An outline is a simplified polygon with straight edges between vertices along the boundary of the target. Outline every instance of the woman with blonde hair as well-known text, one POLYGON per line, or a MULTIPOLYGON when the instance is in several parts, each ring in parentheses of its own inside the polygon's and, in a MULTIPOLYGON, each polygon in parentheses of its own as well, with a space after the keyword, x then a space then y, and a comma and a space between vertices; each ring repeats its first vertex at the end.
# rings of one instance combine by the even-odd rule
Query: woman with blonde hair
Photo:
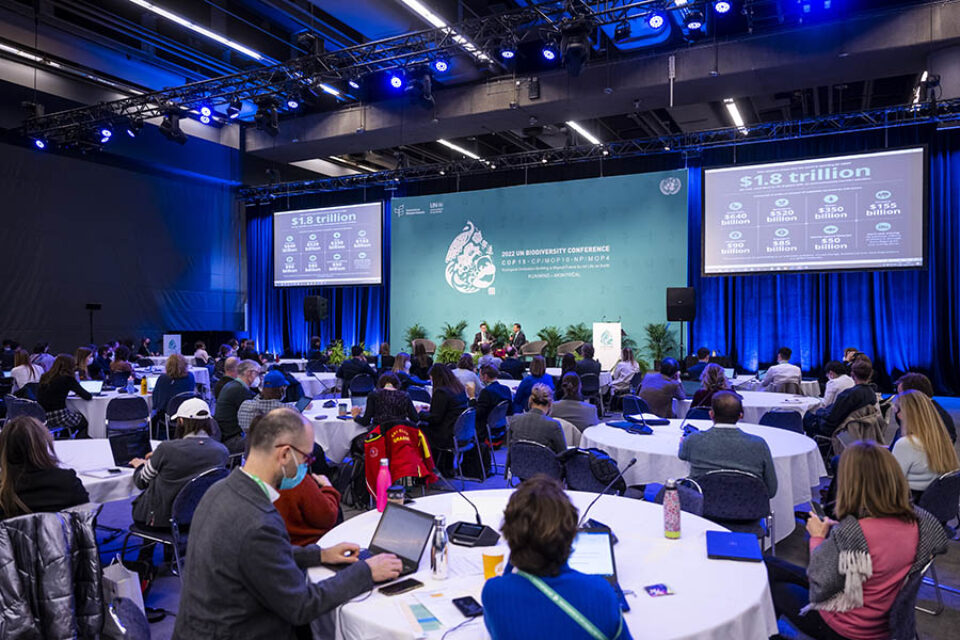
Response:
POLYGON ((960 461, 952 444, 945 426, 930 398, 920 391, 909 390, 897 395, 893 403, 893 410, 899 421, 903 436, 896 441, 892 449, 892 453, 907 479, 915 502, 919 499, 928 486, 941 475, 960 468, 960 461))
POLYGON ((611 370, 611 381, 610 385, 611 389, 614 394, 623 394, 629 392, 634 375, 640 371, 640 367, 635 358, 633 349, 625 346, 622 350, 621 357, 611 370))
POLYGON ((806 528, 810 535, 810 561, 806 570, 774 558, 766 559, 776 614, 784 615, 805 634, 819 640, 879 640, 889 638, 899 630, 891 628, 891 609, 905 580, 923 569, 934 556, 946 552, 947 540, 944 528, 933 516, 911 504, 909 486, 894 457, 887 449, 873 442, 857 441, 846 448, 840 458, 837 479, 838 489, 836 511, 839 522, 828 519, 822 520, 811 512, 806 528))
POLYGON ((728 380, 722 367, 716 363, 706 364, 701 374, 700 379, 702 388, 696 391, 691 402, 691 407, 709 407, 713 396, 717 391, 728 390, 730 389, 728 380))

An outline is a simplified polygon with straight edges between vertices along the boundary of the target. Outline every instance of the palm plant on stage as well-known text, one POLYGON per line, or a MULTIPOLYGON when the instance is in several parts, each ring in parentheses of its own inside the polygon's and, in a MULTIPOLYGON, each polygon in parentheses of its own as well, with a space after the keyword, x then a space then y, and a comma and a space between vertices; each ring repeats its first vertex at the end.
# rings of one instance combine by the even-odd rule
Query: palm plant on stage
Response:
POLYGON ((418 339, 427 339, 427 332, 426 328, 418 323, 415 323, 406 329, 404 336, 405 344, 409 347, 411 354, 413 351, 413 342, 418 339))
POLYGON ((659 365, 662 360, 673 353, 677 350, 677 341, 675 335, 670 329, 668 323, 650 323, 645 326, 646 340, 644 347, 645 351, 653 360, 655 369, 659 369, 659 365))
POLYGON ((495 347, 502 347, 507 344, 511 332, 509 327, 502 321, 498 321, 493 326, 489 328, 489 332, 492 342, 495 347))
POLYGON ((593 334, 592 329, 582 322, 581 323, 568 325, 565 333, 562 339, 567 342, 579 341, 585 343, 592 342, 593 334))
POLYGON ((447 346, 441 346, 436 353, 436 362, 441 364, 454 365, 458 362, 464 351, 447 346))
POLYGON ((441 342, 450 339, 465 340, 463 335, 469 323, 465 320, 462 320, 455 324, 445 323, 441 329, 439 336, 438 336, 441 342))
POLYGON ((346 360, 346 356, 342 341, 338 339, 328 345, 327 350, 329 357, 328 361, 330 365, 338 366, 346 360))
POLYGON ((557 349, 564 341, 564 336, 558 327, 554 326, 547 326, 538 331, 537 336, 541 340, 546 341, 546 346, 544 350, 545 357, 549 360, 556 359, 557 349))

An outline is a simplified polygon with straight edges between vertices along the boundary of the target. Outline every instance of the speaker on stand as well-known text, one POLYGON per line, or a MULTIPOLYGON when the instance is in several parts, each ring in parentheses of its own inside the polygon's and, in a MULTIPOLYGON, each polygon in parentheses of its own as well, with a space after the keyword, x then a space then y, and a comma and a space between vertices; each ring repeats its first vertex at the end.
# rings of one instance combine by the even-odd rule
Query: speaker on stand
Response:
POLYGON ((680 321, 680 339, 681 365, 686 361, 686 354, 684 346, 684 330, 683 323, 694 321, 696 313, 696 306, 695 289, 691 287, 667 287, 666 292, 666 299, 667 321, 680 321))

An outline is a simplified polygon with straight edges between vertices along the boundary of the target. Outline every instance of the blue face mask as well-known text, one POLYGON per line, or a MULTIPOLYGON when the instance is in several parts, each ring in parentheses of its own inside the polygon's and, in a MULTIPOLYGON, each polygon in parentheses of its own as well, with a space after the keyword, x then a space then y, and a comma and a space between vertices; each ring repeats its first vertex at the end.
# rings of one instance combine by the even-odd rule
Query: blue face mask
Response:
POLYGON ((307 474, 308 466, 306 462, 305 462, 298 465, 296 474, 290 478, 286 477, 284 468, 282 468, 283 477, 282 477, 279 488, 281 490, 288 490, 297 487, 303 480, 307 474))

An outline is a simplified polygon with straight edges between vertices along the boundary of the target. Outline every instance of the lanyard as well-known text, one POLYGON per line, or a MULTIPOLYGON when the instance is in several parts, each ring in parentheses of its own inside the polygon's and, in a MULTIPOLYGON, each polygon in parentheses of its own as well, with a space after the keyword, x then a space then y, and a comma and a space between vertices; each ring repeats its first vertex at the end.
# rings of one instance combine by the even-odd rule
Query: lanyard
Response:
MULTIPOLYGON (((597 640, 609 640, 600 630, 579 611, 541 579, 521 570, 517 570, 516 573, 530 581, 536 587, 565 613, 581 626, 587 633, 597 640)), ((622 631, 623 619, 621 615, 618 628, 613 640, 619 637, 622 631)))

